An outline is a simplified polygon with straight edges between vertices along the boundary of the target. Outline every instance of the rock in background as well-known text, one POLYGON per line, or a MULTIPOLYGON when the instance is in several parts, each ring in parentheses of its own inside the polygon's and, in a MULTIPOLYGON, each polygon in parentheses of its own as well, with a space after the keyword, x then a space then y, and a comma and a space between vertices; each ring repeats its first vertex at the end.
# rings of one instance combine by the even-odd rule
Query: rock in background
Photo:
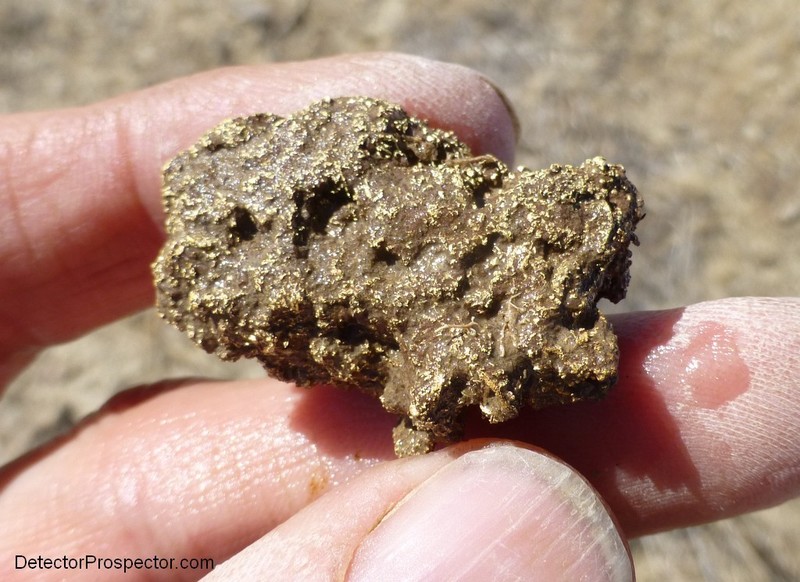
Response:
MULTIPOLYGON (((704 3, 549 0, 518 2, 363 0, 247 0, 219 1, 29 0, 0 3, 0 113, 79 105, 201 70, 227 65, 301 59, 363 50, 397 50, 464 64, 484 72, 506 91, 520 117, 522 133, 517 162, 540 168, 554 161, 577 163, 598 153, 624 165, 646 199, 648 218, 642 225, 628 299, 615 310, 655 309, 728 296, 797 294, 800 277, 800 154, 800 76, 795 68, 800 47, 800 12, 792 0, 778 0, 757 6, 743 0, 710 0, 704 3)), ((9 389, 0 402, 0 448, 4 462, 64 429, 120 389, 172 375, 261 376, 261 369, 251 363, 228 365, 204 354, 148 311, 107 327, 73 343, 46 351, 9 389)), ((800 501, 707 526, 642 538, 633 543, 639 580, 793 580, 800 577, 800 501)))

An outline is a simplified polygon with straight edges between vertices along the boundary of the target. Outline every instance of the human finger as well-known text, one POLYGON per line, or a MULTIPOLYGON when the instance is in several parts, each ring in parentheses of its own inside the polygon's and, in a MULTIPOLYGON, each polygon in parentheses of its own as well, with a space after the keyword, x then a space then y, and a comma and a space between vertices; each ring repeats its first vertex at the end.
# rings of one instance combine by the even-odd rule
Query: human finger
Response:
MULTIPOLYGON (((147 397, 122 396, 62 441, 5 468, 0 475, 0 512, 4 517, 5 548, 128 548, 132 552, 150 549, 230 555, 235 549, 228 523, 236 522, 236 540, 253 540, 292 515, 330 485, 346 481, 366 467, 392 457, 391 428, 396 420, 365 395, 325 387, 303 390, 272 381, 227 384, 195 383, 161 391, 144 391, 147 397), (128 531, 158 532, 158 541, 143 533, 138 547, 131 544, 128 531), (59 515, 59 528, 53 528, 52 515, 59 515)), ((663 312, 626 315, 614 321, 622 345, 621 380, 605 401, 523 413, 519 419, 491 427, 469 423, 467 435, 519 439, 555 452, 587 477, 610 504, 628 536, 720 518, 777 503, 798 493, 800 438, 797 427, 798 337, 798 300, 748 299, 711 302, 663 312)))
POLYGON ((466 68, 398 54, 360 54, 303 62, 223 69, 192 76, 83 108, 0 117, 0 314, 0 360, 6 362, 0 371, 7 378, 39 347, 69 339, 94 327, 153 303, 153 293, 149 265, 163 240, 159 173, 164 162, 224 118, 258 112, 288 114, 319 98, 351 94, 364 94, 397 102, 434 125, 454 130, 477 152, 492 152, 510 161, 515 143, 514 119, 503 97, 479 74, 466 68))
POLYGON ((621 581, 633 579, 633 567, 626 544, 601 499, 584 478, 554 457, 505 442, 463 452, 473 442, 425 456, 387 462, 368 469, 351 482, 334 489, 212 572, 206 580, 249 580, 257 578, 296 580, 520 580, 524 579, 621 581))
POLYGON ((619 337, 621 354, 619 381, 605 400, 537 411, 526 411, 510 423, 489 430, 483 422, 471 422, 466 434, 504 436, 529 442, 553 452, 585 474, 613 508, 628 536, 715 520, 769 506, 800 494, 800 399, 800 298, 733 298, 657 312, 630 314, 614 317, 614 328, 619 337))
MULTIPOLYGON (((345 481, 378 460, 392 457, 391 429, 394 420, 369 397, 323 387, 309 391, 271 380, 232 383, 189 380, 135 389, 119 395, 66 436, 0 469, 0 556, 96 556, 135 558, 156 555, 175 558, 202 557, 220 562, 273 528, 332 486, 345 481)), ((195 579, 197 571, 149 571, 153 579, 195 579)), ((0 561, 0 580, 13 573, 13 561, 4 559, 0 561)), ((107 572, 109 580, 123 572, 107 572)), ((57 578, 64 572, 52 571, 57 578)))

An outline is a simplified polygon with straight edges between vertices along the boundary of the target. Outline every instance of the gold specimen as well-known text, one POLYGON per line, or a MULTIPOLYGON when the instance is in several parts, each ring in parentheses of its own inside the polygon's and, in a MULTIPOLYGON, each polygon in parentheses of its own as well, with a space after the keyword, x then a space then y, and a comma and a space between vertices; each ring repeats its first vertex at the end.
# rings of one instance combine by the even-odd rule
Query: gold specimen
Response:
POLYGON ((459 439, 464 407, 477 406, 491 423, 515 417, 523 405, 536 407, 602 397, 616 380, 619 347, 610 325, 595 305, 601 296, 616 302, 625 296, 634 228, 643 214, 641 199, 622 168, 595 157, 578 167, 555 164, 544 170, 511 169, 491 155, 475 156, 450 132, 432 128, 392 103, 361 97, 322 100, 287 118, 264 114, 225 121, 164 167, 164 193, 168 239, 153 267, 160 313, 206 350, 227 359, 257 358, 273 376, 304 386, 327 384, 363 390, 379 398, 385 408, 401 417, 393 435, 398 456, 427 452, 437 443, 459 439))

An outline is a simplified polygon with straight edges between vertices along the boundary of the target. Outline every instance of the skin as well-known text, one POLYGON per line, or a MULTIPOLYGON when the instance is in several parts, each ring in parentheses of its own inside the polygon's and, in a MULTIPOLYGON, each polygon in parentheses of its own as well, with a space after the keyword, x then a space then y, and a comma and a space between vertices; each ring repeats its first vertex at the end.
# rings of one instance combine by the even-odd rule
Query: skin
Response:
MULTIPOLYGON (((525 413, 519 419, 496 427, 468 419, 468 442, 421 457, 393 460, 391 437, 392 418, 363 395, 320 387, 308 392, 269 379, 231 383, 189 380, 139 388, 118 395, 69 434, 0 469, 0 579, 32 574, 14 569, 13 556, 213 556, 218 566, 211 575, 231 580, 268 574, 276 579, 374 579, 377 572, 468 579, 562 578, 631 579, 632 571, 625 538, 717 519, 782 502, 800 491, 800 403, 792 397, 800 386, 800 300, 738 297, 659 312, 628 314, 614 318, 622 352, 619 383, 605 401, 525 413)), ((83 108, 6 116, 0 122, 0 375, 6 383, 41 349, 153 304, 150 264, 163 240, 160 165, 223 118, 263 111, 287 114, 322 96, 364 94, 401 103, 413 114, 455 131, 478 153, 491 152, 512 162, 516 123, 502 98, 483 77, 464 68, 397 55, 350 55, 321 61, 216 70, 83 108)), ((204 571, 140 570, 125 579, 197 579, 204 571)), ((42 579, 60 579, 63 570, 37 570, 42 579)), ((103 579, 123 578, 122 571, 104 571, 103 579)))

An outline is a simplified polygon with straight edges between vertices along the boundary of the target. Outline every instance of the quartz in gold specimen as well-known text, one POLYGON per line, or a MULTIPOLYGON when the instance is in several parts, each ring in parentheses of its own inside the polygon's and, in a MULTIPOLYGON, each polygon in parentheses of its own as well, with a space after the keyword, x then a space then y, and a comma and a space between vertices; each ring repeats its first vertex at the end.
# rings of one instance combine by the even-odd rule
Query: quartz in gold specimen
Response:
POLYGON ((619 347, 610 325, 595 305, 601 296, 616 302, 625 296, 634 229, 642 214, 642 202, 622 167, 596 157, 577 167, 555 164, 544 170, 510 169, 492 155, 474 156, 451 132, 430 128, 394 104, 363 97, 324 99, 286 118, 265 114, 225 121, 165 166, 163 189, 168 238, 154 266, 159 312, 206 350, 226 359, 255 358, 275 377, 304 386, 323 384, 360 389, 380 399, 384 407, 401 418, 394 432, 395 452, 401 456, 429 451, 437 443, 459 439, 463 409, 476 405, 493 424, 515 417, 524 405, 536 407, 602 397, 616 380, 619 347))

